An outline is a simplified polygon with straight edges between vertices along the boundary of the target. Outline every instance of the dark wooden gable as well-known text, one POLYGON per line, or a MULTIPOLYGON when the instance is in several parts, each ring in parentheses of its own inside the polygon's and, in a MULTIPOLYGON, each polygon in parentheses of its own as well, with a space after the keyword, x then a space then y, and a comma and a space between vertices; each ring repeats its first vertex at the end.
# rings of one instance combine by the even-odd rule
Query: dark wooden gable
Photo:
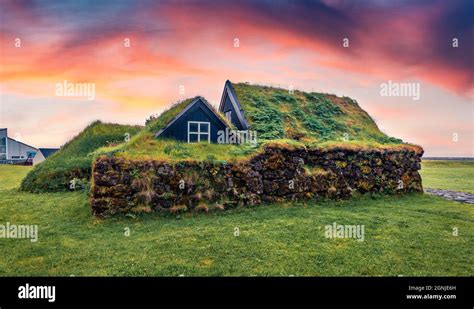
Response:
POLYGON ((233 125, 239 130, 247 130, 248 126, 247 122, 244 116, 244 113, 237 96, 232 86, 231 82, 227 80, 224 89, 219 108, 219 111, 226 116, 229 111, 230 113, 230 120, 233 125))
MULTIPOLYGON (((156 137, 166 138, 170 138, 182 141, 188 142, 188 122, 192 122, 191 127, 191 132, 196 132, 196 122, 201 123, 209 123, 210 127, 210 142, 217 142, 218 134, 218 130, 225 130, 228 126, 214 111, 203 98, 199 97, 193 101, 179 114, 164 128, 158 132, 157 131, 156 137)), ((196 134, 191 134, 191 142, 196 137, 196 134)), ((203 138, 205 134, 201 134, 201 142, 203 138)), ((205 125, 201 125, 202 130, 205 125)))

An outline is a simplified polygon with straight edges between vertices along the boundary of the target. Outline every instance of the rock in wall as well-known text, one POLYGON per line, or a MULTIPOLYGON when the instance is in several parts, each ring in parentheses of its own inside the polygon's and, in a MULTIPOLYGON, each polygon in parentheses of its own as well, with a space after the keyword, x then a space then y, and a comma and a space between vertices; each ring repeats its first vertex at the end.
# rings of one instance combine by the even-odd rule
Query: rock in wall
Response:
POLYGON ((389 193, 422 192, 421 178, 418 172, 423 151, 421 148, 404 148, 393 150, 380 149, 360 150, 339 148, 323 149, 291 149, 273 146, 266 146, 263 151, 244 161, 234 162, 192 162, 186 161, 173 163, 153 160, 139 161, 103 156, 96 159, 93 166, 91 196, 92 211, 97 216, 106 216, 125 212, 157 211, 179 212, 193 210, 206 212, 214 208, 222 210, 240 205, 254 205, 263 202, 278 202, 288 200, 311 199, 322 197, 334 199, 348 198, 356 194, 371 192, 389 193))

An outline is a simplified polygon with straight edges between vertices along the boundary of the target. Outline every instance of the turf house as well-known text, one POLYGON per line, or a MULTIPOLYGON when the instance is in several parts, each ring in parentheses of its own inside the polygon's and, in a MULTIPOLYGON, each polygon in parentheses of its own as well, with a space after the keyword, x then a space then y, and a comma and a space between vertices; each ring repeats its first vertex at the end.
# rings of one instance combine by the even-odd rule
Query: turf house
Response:
POLYGON ((320 199, 344 199, 367 193, 397 194, 422 191, 421 178, 418 172, 423 149, 381 132, 371 117, 351 98, 332 95, 226 81, 220 102, 217 110, 202 97, 196 97, 177 102, 161 114, 149 116, 144 126, 128 126, 95 122, 42 163, 37 165, 22 182, 22 190, 36 192, 69 191, 74 180, 74 190, 82 188, 90 190, 90 204, 94 215, 101 217, 123 213, 160 211, 174 213, 190 211, 206 212, 271 202, 320 199), (255 132, 254 143, 246 143, 239 139, 234 143, 219 142, 219 133, 228 132, 255 132))

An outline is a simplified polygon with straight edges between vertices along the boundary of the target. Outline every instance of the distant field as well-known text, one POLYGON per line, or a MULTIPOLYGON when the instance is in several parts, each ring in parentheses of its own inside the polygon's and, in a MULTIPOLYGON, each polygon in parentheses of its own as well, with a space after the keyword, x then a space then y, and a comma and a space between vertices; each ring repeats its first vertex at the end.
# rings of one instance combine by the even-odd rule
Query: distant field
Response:
MULTIPOLYGON (((230 211, 225 213, 176 217, 149 215, 134 218, 126 217, 99 220, 92 217, 85 193, 51 193, 35 194, 17 191, 20 181, 30 168, 19 166, 0 166, 0 224, 37 224, 39 228, 39 241, 34 243, 24 239, 0 239, 0 276, 87 276, 222 276, 226 275, 245 276, 326 276, 330 275, 353 276, 411 275, 418 276, 469 276, 473 274, 474 256, 474 208, 470 205, 449 201, 433 196, 418 194, 375 198, 367 197, 339 202, 334 201, 267 205, 230 211), (324 227, 334 222, 341 224, 359 224, 365 226, 365 241, 359 242, 354 239, 327 239, 324 235, 324 227), (452 236, 453 227, 459 228, 459 236, 452 236), (130 229, 130 237, 124 235, 125 227, 130 229), (240 235, 234 236, 237 227, 240 235)), ((463 176, 456 179, 444 166, 440 166, 441 173, 449 179, 441 183, 456 183, 457 189, 467 177, 464 172, 453 173, 463 176)), ((441 176, 435 178, 437 166, 423 163, 426 183, 438 183, 441 176)))
POLYGON ((421 173, 423 181, 424 188, 442 189, 474 193, 474 160, 468 161, 451 161, 424 160, 422 163, 422 168, 421 173))
POLYGON ((31 166, 27 166, 5 165, 0 165, 0 190, 9 190, 18 187, 21 181, 32 168, 31 166))

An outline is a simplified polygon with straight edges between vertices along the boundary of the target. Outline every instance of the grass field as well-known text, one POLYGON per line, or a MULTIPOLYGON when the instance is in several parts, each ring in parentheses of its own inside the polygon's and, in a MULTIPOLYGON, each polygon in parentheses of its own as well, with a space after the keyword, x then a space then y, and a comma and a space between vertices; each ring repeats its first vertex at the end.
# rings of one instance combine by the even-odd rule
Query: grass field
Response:
MULTIPOLYGON (((419 194, 377 198, 365 197, 347 201, 268 205, 234 210, 225 213, 171 217, 160 215, 150 215, 134 218, 125 217, 99 220, 92 217, 85 192, 35 194, 17 191, 17 187, 30 168, 19 166, 0 166, 0 224, 38 224, 39 240, 35 243, 25 239, 0 239, 0 276, 30 275, 57 276, 136 276, 219 276, 224 275, 247 276, 259 275, 270 276, 331 276, 335 275, 390 276, 405 275, 423 276, 474 275, 474 209, 471 205, 448 201, 437 197, 419 194), (365 226, 365 241, 359 242, 354 239, 325 239, 324 227, 333 223, 365 226), (453 228, 458 228, 459 236, 453 236, 453 228), (130 229, 130 236, 125 236, 126 228, 130 229), (234 237, 237 227, 240 234, 234 237)), ((465 175, 472 175, 472 165, 462 167, 455 163, 452 170, 448 164, 440 166, 430 163, 422 165, 425 185, 443 184, 448 189, 472 189, 472 182, 468 182, 465 175)))
POLYGON ((443 161, 432 160, 428 161, 423 161, 421 173, 424 187, 436 189, 442 189, 474 193, 474 160, 470 161, 443 161))

